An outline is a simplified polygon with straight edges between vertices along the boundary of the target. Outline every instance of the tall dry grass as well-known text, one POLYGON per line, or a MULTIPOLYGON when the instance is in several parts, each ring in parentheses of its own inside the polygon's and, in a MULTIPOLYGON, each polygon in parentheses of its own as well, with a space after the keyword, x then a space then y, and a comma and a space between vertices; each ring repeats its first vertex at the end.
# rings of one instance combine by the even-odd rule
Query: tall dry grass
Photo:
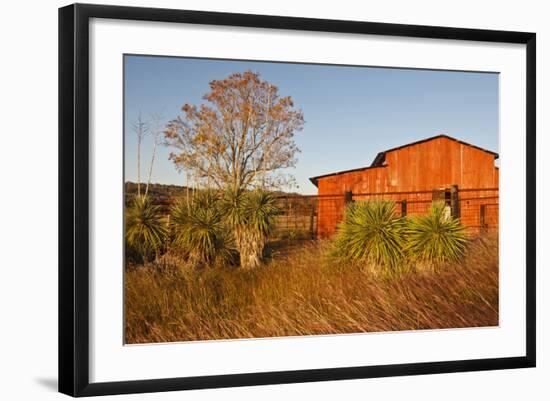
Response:
POLYGON ((314 242, 283 252, 259 268, 249 271, 228 267, 199 271, 187 271, 173 266, 160 271, 157 266, 144 267, 125 272, 125 323, 126 343, 140 343, 329 334, 490 326, 498 325, 498 242, 495 236, 475 239, 470 245, 465 258, 459 263, 445 265, 436 271, 416 271, 409 269, 399 274, 376 275, 357 266, 338 263, 325 257, 327 243, 314 242))

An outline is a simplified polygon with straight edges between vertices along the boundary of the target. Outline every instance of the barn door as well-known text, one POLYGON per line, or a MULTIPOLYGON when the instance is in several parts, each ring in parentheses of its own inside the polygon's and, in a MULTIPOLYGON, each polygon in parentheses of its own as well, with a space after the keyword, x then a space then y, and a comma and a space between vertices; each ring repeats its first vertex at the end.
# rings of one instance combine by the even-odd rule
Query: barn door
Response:
POLYGON ((450 188, 444 188, 442 189, 434 189, 432 192, 432 201, 433 203, 438 202, 445 202, 448 196, 449 200, 450 198, 450 188))
POLYGON ((438 202, 442 202, 445 206, 445 215, 450 217, 459 218, 460 216, 458 194, 458 186, 454 185, 449 188, 436 189, 432 191, 432 203, 438 202))

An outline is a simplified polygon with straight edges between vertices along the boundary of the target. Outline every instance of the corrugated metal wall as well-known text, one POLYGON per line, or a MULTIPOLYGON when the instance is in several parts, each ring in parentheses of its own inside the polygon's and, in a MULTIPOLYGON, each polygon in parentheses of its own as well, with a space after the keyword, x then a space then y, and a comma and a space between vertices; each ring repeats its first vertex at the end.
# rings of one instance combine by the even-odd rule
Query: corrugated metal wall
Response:
MULTIPOLYGON (((349 191, 356 196, 367 193, 388 194, 387 199, 413 201, 416 195, 397 194, 391 195, 389 193, 428 191, 427 196, 431 196, 431 191, 449 188, 454 185, 458 186, 461 196, 460 219, 468 227, 481 227, 483 220, 498 224, 498 198, 499 172, 495 163, 493 154, 446 137, 440 137, 387 152, 385 165, 361 170, 318 178, 318 193, 319 197, 317 230, 320 237, 327 237, 334 233, 338 221, 342 219, 345 203, 342 195, 349 191), (484 190, 490 188, 497 189, 491 193, 484 190), (477 191, 461 192, 466 189, 474 189, 477 191), (485 204, 484 211, 480 209, 485 204)), ((423 197, 424 203, 429 203, 430 199, 423 197)), ((367 198, 358 196, 358 200, 367 198)))

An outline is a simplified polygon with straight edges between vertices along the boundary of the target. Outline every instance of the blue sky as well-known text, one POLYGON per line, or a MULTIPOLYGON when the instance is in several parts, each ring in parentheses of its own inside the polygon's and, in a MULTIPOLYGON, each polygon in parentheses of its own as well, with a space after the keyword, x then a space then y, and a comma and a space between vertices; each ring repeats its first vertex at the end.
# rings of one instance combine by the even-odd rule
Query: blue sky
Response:
MULTIPOLYGON (((499 152, 499 76, 494 73, 484 73, 319 65, 138 56, 125 56, 125 181, 136 181, 136 135, 130 128, 140 112, 145 119, 150 113, 161 113, 167 121, 177 116, 183 103, 200 104, 204 93, 208 92, 208 82, 214 79, 222 79, 231 73, 249 70, 261 73, 261 78, 278 86, 280 95, 292 97, 295 105, 303 110, 305 122, 304 129, 296 134, 295 140, 301 150, 296 167, 288 171, 295 177, 299 187, 292 190, 306 194, 315 194, 317 189, 309 182, 309 177, 369 165, 379 151, 443 133, 487 149, 499 152)), ((159 147, 151 181, 159 183, 185 185, 185 179, 168 159, 169 148, 159 147)), ((152 146, 151 138, 147 138, 142 145, 142 182, 147 173, 152 146)))

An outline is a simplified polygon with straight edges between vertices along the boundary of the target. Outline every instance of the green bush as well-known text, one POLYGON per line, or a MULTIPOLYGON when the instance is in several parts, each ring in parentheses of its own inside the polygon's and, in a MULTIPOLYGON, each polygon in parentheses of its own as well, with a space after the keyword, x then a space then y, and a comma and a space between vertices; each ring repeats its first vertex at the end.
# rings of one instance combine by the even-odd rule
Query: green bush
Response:
POLYGON ((432 205, 429 214, 416 216, 412 217, 409 221, 407 229, 407 252, 413 260, 424 262, 434 265, 459 260, 464 254, 468 242, 465 230, 458 219, 453 218, 446 213, 444 204, 440 202, 432 205))
POLYGON ((376 265, 388 268, 396 268, 404 260, 405 236, 406 222, 394 213, 395 203, 391 201, 361 201, 349 204, 346 209, 344 219, 338 226, 334 244, 335 248, 335 254, 340 257, 376 265))
POLYGON ((263 256, 263 252, 269 236, 273 229, 274 223, 274 218, 279 211, 276 203, 277 199, 273 194, 262 190, 256 190, 248 192, 227 190, 224 196, 222 209, 228 226, 232 229, 237 249, 239 253, 241 267, 248 269, 259 266, 263 256))
POLYGON ((224 218, 219 199, 212 191, 196 192, 191 199, 181 198, 171 207, 170 218, 170 226, 172 230, 173 239, 172 243, 178 249, 186 254, 191 262, 197 266, 211 263, 216 260, 221 261, 229 261, 233 255, 232 239, 224 222, 224 218))
POLYGON ((136 196, 126 210, 125 215, 125 238, 128 255, 136 255, 142 261, 147 261, 158 255, 166 237, 167 229, 165 220, 159 207, 152 204, 149 198, 144 196, 136 196))

